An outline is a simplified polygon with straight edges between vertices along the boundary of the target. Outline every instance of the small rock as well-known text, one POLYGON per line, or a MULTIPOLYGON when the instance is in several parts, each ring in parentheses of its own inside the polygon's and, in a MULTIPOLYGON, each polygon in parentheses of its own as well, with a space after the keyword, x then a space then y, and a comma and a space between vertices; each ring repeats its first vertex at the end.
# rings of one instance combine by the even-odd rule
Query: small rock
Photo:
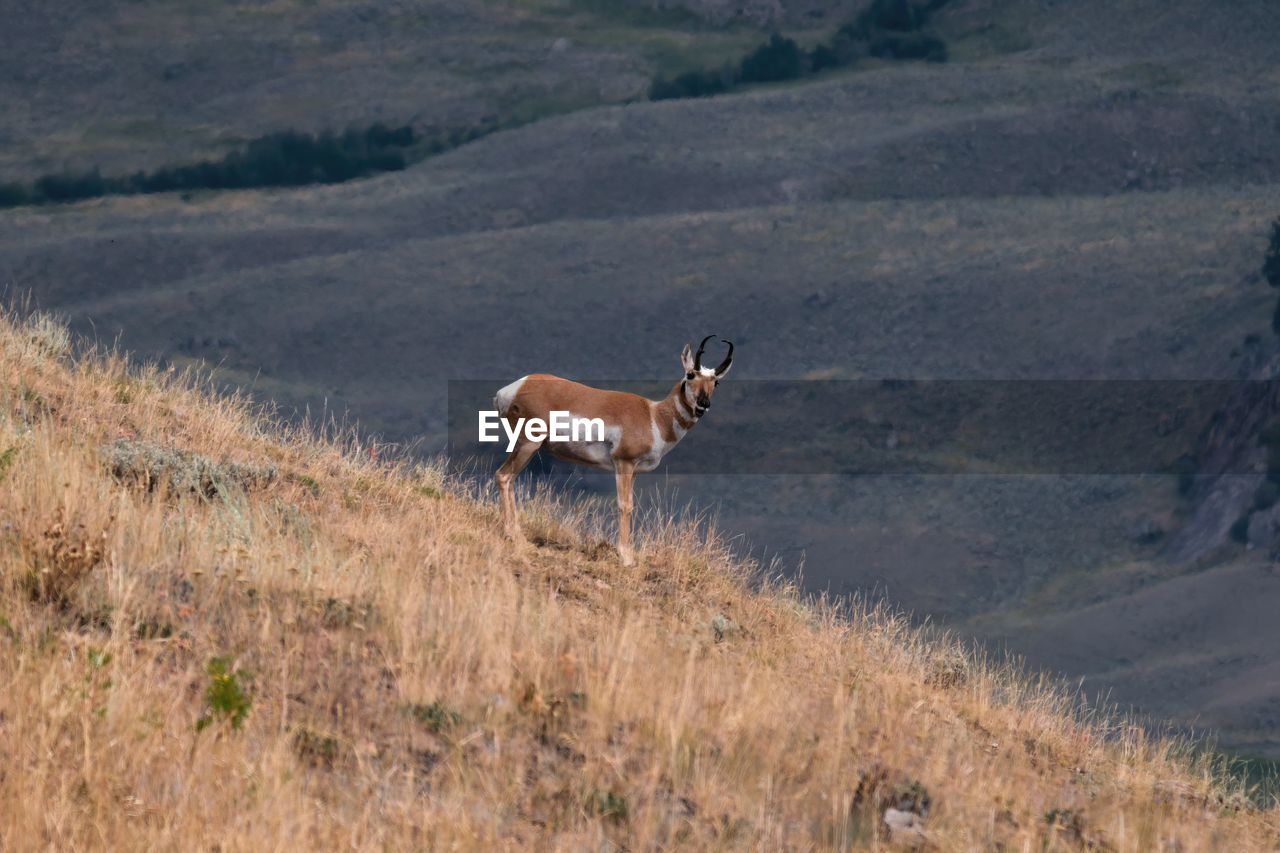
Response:
POLYGON ((834 302, 836 298, 826 291, 820 289, 812 292, 805 298, 804 303, 807 307, 819 309, 824 309, 830 307, 834 302))
POLYGON ((1136 522, 1131 531, 1131 536, 1134 542, 1141 545, 1150 545, 1159 542, 1164 536, 1164 529, 1153 520, 1148 518, 1144 518, 1136 522))
POLYGON ((1273 553, 1280 547, 1280 505, 1254 512, 1250 515, 1246 530, 1246 540, 1249 547, 1264 549, 1273 553))
POLYGON ((716 642, 720 642, 728 637, 736 634, 741 631, 741 627, 723 614, 717 613, 711 620, 710 626, 715 636, 716 642))
POLYGON ((923 845, 927 839, 922 820, 913 812, 900 810, 893 808, 889 808, 884 811, 883 820, 888 830, 890 842, 915 847, 923 845))

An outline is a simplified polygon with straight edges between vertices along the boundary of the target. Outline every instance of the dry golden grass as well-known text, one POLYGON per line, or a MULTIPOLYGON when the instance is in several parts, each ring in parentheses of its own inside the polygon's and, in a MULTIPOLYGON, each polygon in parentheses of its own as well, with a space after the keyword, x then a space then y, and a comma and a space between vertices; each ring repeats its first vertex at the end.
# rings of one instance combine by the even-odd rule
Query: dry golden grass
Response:
POLYGON ((817 848, 914 844, 940 849, 1270 850, 1280 842, 1275 810, 1258 810, 1176 743, 1152 738, 1131 725, 1073 712, 1058 691, 924 636, 884 612, 846 612, 802 599, 788 586, 757 582, 704 532, 659 519, 649 522, 639 568, 624 570, 601 540, 600 513, 542 496, 525 505, 533 545, 517 549, 502 539, 493 505, 471 499, 429 467, 383 460, 353 439, 326 442, 266 421, 243 401, 213 394, 186 376, 134 368, 112 353, 69 356, 67 338, 53 323, 0 320, 0 454, 0 849, 593 848, 817 848), (121 474, 103 458, 121 439, 274 473, 210 494, 121 474), (881 818, 889 804, 923 812, 924 836, 890 839, 881 818))

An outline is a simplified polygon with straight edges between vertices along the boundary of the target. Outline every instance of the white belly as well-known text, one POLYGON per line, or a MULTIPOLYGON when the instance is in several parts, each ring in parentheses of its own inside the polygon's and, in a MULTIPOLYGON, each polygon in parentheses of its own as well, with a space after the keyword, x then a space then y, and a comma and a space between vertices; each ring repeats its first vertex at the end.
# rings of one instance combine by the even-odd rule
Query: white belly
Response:
POLYGON ((606 441, 595 441, 589 442, 548 442, 543 446, 553 457, 570 462, 613 471, 612 445, 606 441))
MULTIPOLYGON (((603 441, 579 441, 557 442, 549 441, 543 446, 554 457, 565 461, 607 470, 615 470, 613 453, 621 438, 621 431, 618 427, 606 426, 603 441)), ((667 452, 674 448, 676 442, 665 442, 656 424, 651 424, 652 432, 650 450, 636 460, 636 472, 649 472, 657 468, 667 452)))

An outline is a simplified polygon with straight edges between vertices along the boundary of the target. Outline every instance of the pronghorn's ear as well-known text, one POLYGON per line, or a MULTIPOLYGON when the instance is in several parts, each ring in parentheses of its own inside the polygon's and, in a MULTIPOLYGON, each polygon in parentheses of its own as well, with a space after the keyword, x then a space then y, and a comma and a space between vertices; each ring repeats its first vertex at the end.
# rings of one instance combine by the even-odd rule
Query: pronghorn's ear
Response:
POLYGON ((681 353, 681 361, 683 370, 686 374, 690 374, 694 372, 694 358, 690 344, 686 344, 681 353))

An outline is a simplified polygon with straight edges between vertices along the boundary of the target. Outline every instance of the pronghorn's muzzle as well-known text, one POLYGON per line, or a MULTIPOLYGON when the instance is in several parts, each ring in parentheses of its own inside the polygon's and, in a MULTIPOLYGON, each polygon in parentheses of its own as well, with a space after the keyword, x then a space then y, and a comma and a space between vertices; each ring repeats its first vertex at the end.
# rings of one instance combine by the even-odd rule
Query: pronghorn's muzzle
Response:
POLYGON ((710 409, 710 400, 708 396, 704 395, 699 395, 696 400, 695 409, 695 415, 700 418, 702 416, 710 409))

